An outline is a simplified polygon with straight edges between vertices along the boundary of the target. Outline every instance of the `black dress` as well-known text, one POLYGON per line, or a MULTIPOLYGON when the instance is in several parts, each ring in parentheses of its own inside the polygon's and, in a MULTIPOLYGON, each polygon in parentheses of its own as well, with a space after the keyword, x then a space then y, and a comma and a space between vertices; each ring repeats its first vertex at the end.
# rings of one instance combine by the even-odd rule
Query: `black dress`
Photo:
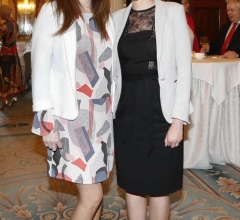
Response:
POLYGON ((121 95, 114 123, 114 130, 117 176, 119 186, 128 192, 134 194, 141 195, 160 196, 167 195, 182 188, 183 164, 183 143, 181 142, 177 148, 165 147, 164 142, 165 137, 170 125, 164 118, 161 108, 160 97, 160 90, 158 80, 155 31, 154 28, 155 6, 148 9, 140 11, 131 10, 127 24, 118 45, 118 51, 121 65, 122 75, 122 88, 121 95))

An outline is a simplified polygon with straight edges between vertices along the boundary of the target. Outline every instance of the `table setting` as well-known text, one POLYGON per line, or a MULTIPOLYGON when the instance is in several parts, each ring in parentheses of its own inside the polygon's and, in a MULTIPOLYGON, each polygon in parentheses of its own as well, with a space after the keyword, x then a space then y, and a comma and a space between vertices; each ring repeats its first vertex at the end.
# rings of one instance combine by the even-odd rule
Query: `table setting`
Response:
POLYGON ((212 164, 218 164, 222 165, 228 163, 240 167, 240 59, 227 59, 220 56, 210 55, 212 56, 199 55, 203 57, 198 59, 194 58, 196 54, 193 54, 192 61, 192 76, 191 99, 195 111, 190 116, 190 125, 185 126, 184 133, 184 168, 207 169, 212 168, 212 164))

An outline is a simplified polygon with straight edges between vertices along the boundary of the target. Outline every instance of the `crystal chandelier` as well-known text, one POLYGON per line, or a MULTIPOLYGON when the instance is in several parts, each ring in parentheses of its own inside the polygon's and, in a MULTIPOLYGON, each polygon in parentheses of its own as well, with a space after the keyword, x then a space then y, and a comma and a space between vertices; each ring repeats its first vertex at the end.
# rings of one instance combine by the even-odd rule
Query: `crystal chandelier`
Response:
POLYGON ((29 5, 28 0, 24 0, 24 3, 22 4, 18 4, 18 11, 21 13, 25 14, 29 14, 35 10, 35 4, 30 4, 29 5))

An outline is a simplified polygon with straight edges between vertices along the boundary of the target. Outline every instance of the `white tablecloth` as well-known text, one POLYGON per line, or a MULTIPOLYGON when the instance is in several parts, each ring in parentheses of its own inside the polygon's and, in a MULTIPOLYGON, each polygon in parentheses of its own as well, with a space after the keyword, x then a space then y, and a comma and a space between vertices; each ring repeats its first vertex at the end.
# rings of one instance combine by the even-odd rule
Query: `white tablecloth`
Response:
POLYGON ((186 126, 184 130, 185 134, 184 141, 184 168, 210 169, 212 167, 211 163, 220 164, 230 163, 240 167, 240 59, 235 59, 211 58, 212 57, 201 60, 193 60, 192 67, 192 73, 193 75, 191 93, 191 98, 194 108, 194 112, 190 116, 190 120, 191 124, 186 126))

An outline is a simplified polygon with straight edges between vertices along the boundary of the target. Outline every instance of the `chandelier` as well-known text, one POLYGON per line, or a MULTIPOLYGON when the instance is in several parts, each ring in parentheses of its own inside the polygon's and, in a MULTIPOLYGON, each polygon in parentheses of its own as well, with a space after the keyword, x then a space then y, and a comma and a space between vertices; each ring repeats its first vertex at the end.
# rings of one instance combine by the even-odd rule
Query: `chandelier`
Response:
POLYGON ((24 3, 23 4, 19 4, 17 5, 18 9, 19 12, 25 14, 29 14, 35 10, 35 4, 30 4, 29 5, 28 0, 24 0, 24 3))

